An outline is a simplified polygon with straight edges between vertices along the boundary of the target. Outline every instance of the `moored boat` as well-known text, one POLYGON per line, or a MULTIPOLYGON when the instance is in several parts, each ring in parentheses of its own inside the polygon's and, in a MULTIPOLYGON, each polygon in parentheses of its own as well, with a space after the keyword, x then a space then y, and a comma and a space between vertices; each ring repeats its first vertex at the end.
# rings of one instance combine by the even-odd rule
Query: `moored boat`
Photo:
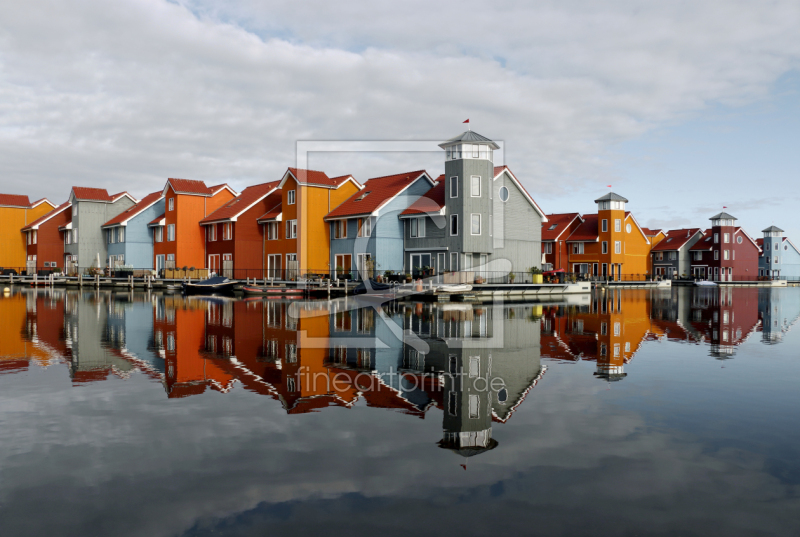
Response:
POLYGON ((188 294, 200 294, 223 293, 229 293, 233 291, 234 286, 239 282, 222 277, 213 277, 205 280, 194 282, 183 282, 182 287, 184 292, 188 294))
POLYGON ((285 296, 300 296, 303 294, 303 290, 298 288, 278 287, 248 286, 246 285, 242 287, 242 291, 245 295, 262 296, 274 296, 278 297, 285 296))

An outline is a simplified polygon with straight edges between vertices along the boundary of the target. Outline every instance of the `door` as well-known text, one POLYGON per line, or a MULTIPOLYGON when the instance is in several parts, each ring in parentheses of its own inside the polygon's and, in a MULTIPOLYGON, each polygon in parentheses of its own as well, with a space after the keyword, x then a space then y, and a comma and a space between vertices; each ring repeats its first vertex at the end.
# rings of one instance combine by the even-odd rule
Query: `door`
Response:
POLYGON ((271 279, 281 279, 282 276, 281 271, 281 254, 268 254, 268 277, 271 279))
POLYGON ((227 278, 233 278, 233 254, 222 254, 222 275, 227 278))
POLYGON ((368 278, 372 278, 373 274, 371 268, 371 254, 357 254, 358 272, 358 276, 362 279, 368 278))
POLYGON ((297 257, 296 253, 291 254, 286 254, 286 278, 293 281, 298 279, 298 275, 299 269, 297 257))
POLYGON ((436 264, 438 282, 441 283, 443 282, 443 278, 442 274, 446 269, 445 262, 446 264, 446 253, 442 252, 437 254, 437 266, 436 264))
POLYGON ((426 267, 430 267, 431 263, 431 254, 411 254, 411 261, 412 277, 416 278, 420 278, 426 276, 425 269, 426 267))
POLYGON ((165 264, 165 256, 162 254, 158 255, 156 255, 156 267, 157 274, 160 274, 160 271, 164 268, 165 264))
POLYGON ((350 277, 351 267, 351 254, 337 254, 335 257, 335 262, 336 280, 341 278, 346 279, 350 277))
POLYGON ((36 263, 37 255, 28 255, 26 265, 26 273, 30 276, 36 274, 36 263))
POLYGON ((209 275, 214 274, 218 274, 220 269, 220 258, 219 254, 212 254, 208 256, 208 263, 209 275))

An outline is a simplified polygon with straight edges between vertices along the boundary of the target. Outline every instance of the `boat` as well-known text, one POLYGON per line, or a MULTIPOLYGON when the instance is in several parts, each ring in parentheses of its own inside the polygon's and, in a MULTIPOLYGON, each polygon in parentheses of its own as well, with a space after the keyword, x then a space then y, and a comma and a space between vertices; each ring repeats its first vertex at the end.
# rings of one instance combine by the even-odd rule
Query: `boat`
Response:
POLYGON ((224 277, 213 277, 205 280, 194 282, 183 282, 182 287, 183 291, 188 294, 200 294, 223 293, 228 293, 232 292, 234 287, 238 282, 224 277))
POLYGON ((242 287, 242 291, 245 295, 266 296, 273 296, 277 297, 286 296, 300 296, 304 293, 302 289, 285 287, 276 287, 250 286, 246 285, 242 287))
POLYGON ((369 279, 369 289, 368 289, 365 281, 361 281, 353 290, 353 295, 385 295, 393 293, 395 289, 393 285, 381 282, 371 279, 369 279))
POLYGON ((437 293, 462 293, 471 291, 473 289, 472 285, 468 284, 445 284, 443 285, 436 285, 435 289, 437 293))
POLYGON ((715 282, 702 280, 703 281, 696 281, 693 285, 700 287, 715 287, 719 285, 715 282))

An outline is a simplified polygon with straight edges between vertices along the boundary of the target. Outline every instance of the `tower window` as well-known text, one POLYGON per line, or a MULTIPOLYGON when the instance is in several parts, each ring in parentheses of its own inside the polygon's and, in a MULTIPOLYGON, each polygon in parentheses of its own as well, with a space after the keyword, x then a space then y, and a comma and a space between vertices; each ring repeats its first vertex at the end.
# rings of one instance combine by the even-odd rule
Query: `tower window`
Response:
POLYGON ((481 176, 471 176, 471 197, 481 197, 481 176))
POLYGON ((454 176, 450 178, 450 197, 453 198, 458 198, 458 176, 454 176))
POLYGON ((608 220, 604 219, 602 221, 602 228, 601 226, 602 232, 607 232, 608 230, 608 220))
POLYGON ((457 236, 458 234, 458 214, 453 214, 455 215, 451 215, 450 226, 450 235, 453 236, 457 236))

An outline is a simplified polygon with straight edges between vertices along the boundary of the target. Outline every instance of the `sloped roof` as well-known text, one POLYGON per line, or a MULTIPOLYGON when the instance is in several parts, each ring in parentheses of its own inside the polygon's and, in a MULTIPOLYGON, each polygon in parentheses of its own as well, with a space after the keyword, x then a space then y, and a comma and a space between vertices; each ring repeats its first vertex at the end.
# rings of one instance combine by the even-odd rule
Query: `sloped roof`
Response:
POLYGON ((762 238, 757 238, 756 241, 757 246, 763 250, 764 239, 762 238))
POLYGON ((98 201, 109 202, 113 201, 106 189, 87 187, 77 187, 73 186, 72 192, 77 200, 90 201, 98 201))
POLYGON ((581 241, 579 242, 595 241, 599 239, 598 216, 597 214, 591 214, 589 215, 583 215, 583 223, 577 227, 573 233, 567 238, 567 241, 581 241))
POLYGON ((731 219, 736 220, 736 217, 733 216, 726 212, 721 212, 716 215, 709 218, 710 220, 723 219, 731 219))
POLYGON ((382 207, 406 188, 420 178, 427 177, 431 182, 430 177, 424 169, 415 171, 369 179, 364 183, 364 187, 328 214, 325 219, 329 219, 371 214, 382 207))
POLYGON ((452 138, 438 145, 443 148, 448 146, 460 143, 471 143, 484 144, 488 145, 494 149, 499 149, 499 146, 492 140, 473 131, 468 130, 455 137, 452 138))
POLYGON ((71 206, 71 203, 68 201, 63 203, 51 211, 35 220, 26 226, 21 229, 21 231, 37 229, 42 224, 49 220, 71 206))
POLYGON ((165 213, 164 213, 159 216, 150 222, 149 221, 148 226, 160 225, 160 222, 165 219, 165 213))
POLYGON ((0 205, 3 206, 13 207, 28 208, 31 206, 28 195, 2 194, 0 194, 0 205))
POLYGON ((126 191, 125 191, 112 195, 111 196, 111 201, 116 201, 120 198, 124 196, 128 197, 136 203, 138 203, 139 200, 138 200, 126 191))
POLYGON ((601 201, 621 201, 627 203, 628 201, 627 199, 615 193, 611 192, 595 200, 595 204, 601 201))
POLYGON ((562 213, 547 215, 547 222, 543 224, 542 231, 542 240, 547 241, 556 240, 568 229, 570 225, 576 218, 580 218, 580 213, 562 213))
POLYGON ((351 181, 360 188, 362 186, 350 175, 345 175, 333 178, 328 177, 324 172, 313 170, 309 170, 289 167, 283 177, 279 186, 282 187, 286 179, 291 175, 299 183, 305 185, 319 186, 329 188, 337 188, 346 182, 351 181))
POLYGON ((140 201, 128 209, 107 222, 102 227, 108 227, 124 223, 136 216, 157 202, 162 198, 162 191, 158 191, 149 194, 140 201))
POLYGON ((534 207, 542 218, 544 223, 548 221, 547 217, 538 204, 530 194, 516 177, 509 167, 506 165, 494 167, 494 179, 496 179, 501 173, 506 172, 522 192, 523 194, 534 207))
POLYGON ((641 229, 643 233, 649 237, 654 237, 663 232, 663 230, 659 229, 652 230, 649 228, 642 227, 641 229))
POLYGON ((401 213, 401 216, 406 215, 417 215, 431 213, 439 213, 445 206, 445 180, 444 173, 437 178, 434 186, 421 197, 416 200, 412 205, 401 213))
MULTIPOLYGON (((265 198, 277 188, 279 181, 273 181, 247 187, 241 194, 224 205, 200 221, 200 224, 204 224, 235 219, 258 202, 265 198)), ((220 185, 220 187, 228 185, 220 185)))
POLYGON ((43 203, 47 203, 54 207, 55 208, 56 206, 46 198, 41 198, 31 203, 30 207, 32 208, 37 206, 43 203))
POLYGON ((258 223, 273 221, 282 216, 282 192, 276 191, 271 194, 267 199, 266 205, 271 208, 268 211, 257 219, 258 223))
POLYGON ((778 232, 782 233, 785 231, 773 225, 761 231, 764 233, 771 232, 778 232))
POLYGON ((686 229, 668 230, 666 238, 665 238, 652 248, 652 251, 665 251, 678 250, 684 246, 688 242, 699 232, 702 231, 698 228, 690 228, 686 229))
POLYGON ((713 234, 711 229, 706 229, 703 233, 705 238, 702 238, 689 249, 691 250, 711 250, 713 245, 712 241, 713 239, 713 234))
POLYGON ((169 178, 167 182, 177 194, 188 194, 208 196, 212 196, 212 191, 207 187, 203 181, 186 179, 173 178, 169 178))

